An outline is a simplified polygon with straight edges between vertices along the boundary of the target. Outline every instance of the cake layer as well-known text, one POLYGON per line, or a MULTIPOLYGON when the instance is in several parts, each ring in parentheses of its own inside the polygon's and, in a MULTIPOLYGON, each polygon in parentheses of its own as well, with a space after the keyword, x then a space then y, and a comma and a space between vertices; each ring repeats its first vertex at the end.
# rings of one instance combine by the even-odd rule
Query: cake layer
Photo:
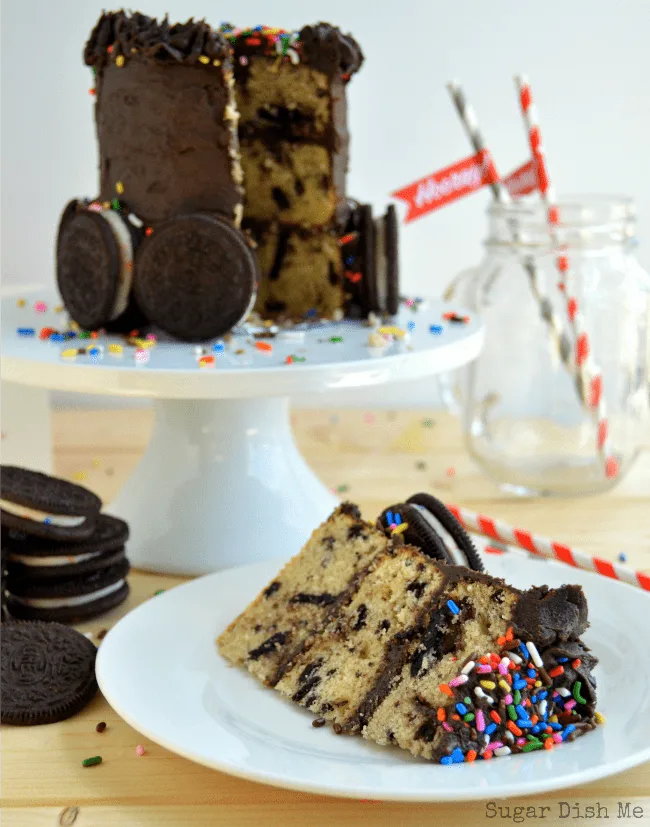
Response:
MULTIPOLYGON (((257 133, 268 133, 281 139, 302 140, 331 144, 334 120, 330 97, 331 80, 323 73, 305 66, 279 61, 274 57, 255 56, 250 58, 246 66, 235 63, 236 93, 240 117, 240 134, 244 137, 257 133)), ((347 143, 347 134, 343 117, 341 143, 344 149, 347 143)))
POLYGON ((444 577, 440 570, 416 548, 405 546, 398 549, 390 549, 375 561, 350 602, 340 608, 331 618, 320 634, 309 640, 291 668, 275 686, 278 690, 319 715, 334 721, 348 731, 359 729, 359 710, 363 709, 365 715, 370 715, 370 708, 381 693, 389 691, 392 677, 393 664, 403 659, 409 647, 414 621, 443 583, 444 577))
POLYGON ((96 74, 96 123, 100 154, 100 201, 119 200, 148 225, 184 212, 214 211, 238 222, 241 212, 243 178, 238 153, 237 120, 230 48, 223 35, 201 22, 173 25, 138 14, 115 13, 102 15, 86 46, 85 59, 96 74))
POLYGON ((342 257, 338 237, 335 232, 305 229, 274 223, 270 224, 249 223, 245 221, 245 226, 249 226, 258 245, 256 250, 261 276, 255 308, 264 317, 283 317, 296 320, 309 316, 332 318, 338 310, 342 310, 345 301, 342 257))
POLYGON ((330 613, 353 593, 356 581, 376 555, 387 548, 389 541, 383 533, 361 519, 358 509, 350 504, 343 504, 313 534, 301 553, 294 557, 252 603, 224 632, 217 641, 221 654, 234 664, 243 665, 262 681, 274 685, 308 637, 321 629, 330 613))
MULTIPOLYGON (((327 223, 336 214, 337 221, 342 222, 346 209, 345 188, 349 157, 349 134, 347 128, 346 84, 360 66, 364 56, 355 40, 326 23, 316 26, 307 26, 297 33, 257 26, 255 30, 226 30, 225 34, 233 45, 238 106, 241 114, 239 133, 243 143, 252 139, 260 140, 282 164, 288 150, 279 148, 280 142, 303 142, 320 144, 326 151, 327 164, 325 169, 319 159, 316 167, 329 178, 325 192, 315 191, 321 207, 307 206, 307 212, 300 212, 296 203, 294 215, 286 214, 286 201, 278 191, 278 202, 269 214, 268 203, 258 212, 258 199, 250 195, 245 213, 252 218, 277 218, 302 221, 312 225, 327 223)), ((297 174, 286 184, 275 185, 291 203, 295 202, 295 187, 302 188, 297 174)), ((245 158, 251 151, 256 155, 254 148, 247 144, 241 149, 245 158)), ((248 191, 251 171, 251 163, 245 165, 248 191)))
POLYGON ((333 220, 336 206, 336 195, 333 184, 332 167, 329 150, 321 145, 309 143, 296 143, 272 140, 269 144, 260 139, 251 140, 245 139, 241 142, 241 158, 246 190, 244 213, 247 219, 271 221, 275 220, 318 227, 329 224, 333 220))

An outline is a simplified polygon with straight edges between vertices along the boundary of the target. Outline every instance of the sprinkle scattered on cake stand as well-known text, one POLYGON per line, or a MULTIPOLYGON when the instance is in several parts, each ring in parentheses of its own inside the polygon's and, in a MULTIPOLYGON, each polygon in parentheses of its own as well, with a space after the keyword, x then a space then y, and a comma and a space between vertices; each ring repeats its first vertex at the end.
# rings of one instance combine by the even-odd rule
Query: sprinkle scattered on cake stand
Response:
POLYGON ((234 565, 286 555, 288 549, 299 549, 314 527, 329 514, 336 500, 305 463, 294 442, 289 421, 289 397, 311 394, 316 405, 318 395, 338 389, 375 386, 397 381, 424 379, 467 363, 478 355, 483 341, 483 325, 460 308, 439 302, 405 301, 398 316, 388 320, 321 322, 307 321, 288 330, 262 324, 239 327, 231 336, 198 345, 175 342, 156 331, 133 331, 129 337, 71 329, 56 295, 29 293, 20 302, 14 297, 2 301, 2 377, 7 381, 49 389, 153 399, 157 422, 146 454, 109 510, 131 525, 130 556, 134 566, 154 571, 200 574, 234 565))

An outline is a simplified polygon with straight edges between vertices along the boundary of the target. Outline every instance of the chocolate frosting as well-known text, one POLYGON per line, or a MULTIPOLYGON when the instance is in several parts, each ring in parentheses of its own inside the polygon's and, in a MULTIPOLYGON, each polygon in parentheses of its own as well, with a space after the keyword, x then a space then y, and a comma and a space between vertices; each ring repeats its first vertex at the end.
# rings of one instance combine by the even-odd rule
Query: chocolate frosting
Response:
POLYGON ((557 589, 551 589, 545 585, 526 590, 518 602, 513 617, 515 633, 524 641, 531 640, 539 647, 549 647, 578 639, 588 626, 587 613, 587 602, 581 587, 576 585, 565 585, 557 589))
POLYGON ((562 665, 564 673, 553 681, 554 687, 563 687, 571 690, 577 680, 581 682, 580 694, 586 701, 585 705, 580 704, 578 711, 583 714, 590 715, 595 711, 597 682, 591 671, 599 661, 581 641, 570 641, 561 645, 551 647, 544 651, 541 655, 546 671, 552 671, 557 665, 562 665))
POLYGON ((230 46, 222 33, 214 30, 203 20, 196 21, 191 18, 185 23, 170 24, 167 16, 161 21, 138 12, 130 14, 123 11, 103 13, 92 31, 84 51, 84 63, 100 69, 109 61, 109 47, 113 46, 119 54, 130 56, 135 52, 141 57, 164 62, 174 61, 195 64, 202 55, 212 60, 230 58, 230 46))
POLYGON ((339 76, 346 82, 362 65, 364 57, 360 46, 350 34, 344 34, 337 28, 328 23, 322 22, 304 27, 298 32, 285 32, 278 29, 269 30, 262 25, 253 29, 235 29, 229 24, 222 24, 222 30, 233 46, 236 59, 241 56, 266 55, 270 57, 277 57, 276 44, 278 36, 282 38, 291 37, 291 48, 298 55, 300 62, 333 78, 339 76))
POLYGON ((350 34, 345 35, 337 28, 328 23, 322 22, 303 27, 300 32, 301 49, 305 62, 314 68, 330 75, 339 74, 348 77, 359 70, 365 58, 358 43, 350 34))

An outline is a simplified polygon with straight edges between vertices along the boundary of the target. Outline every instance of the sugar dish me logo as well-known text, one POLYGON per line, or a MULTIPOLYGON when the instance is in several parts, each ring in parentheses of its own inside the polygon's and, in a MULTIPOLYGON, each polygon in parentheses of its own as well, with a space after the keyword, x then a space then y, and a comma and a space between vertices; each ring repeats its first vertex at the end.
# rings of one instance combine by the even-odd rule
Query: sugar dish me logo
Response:
POLYGON ((585 821, 598 820, 622 820, 626 824, 634 823, 635 819, 643 819, 645 814, 643 807, 632 802, 619 801, 607 806, 597 802, 592 803, 559 801, 546 805, 518 805, 507 802, 490 801, 486 803, 484 815, 486 819, 495 820, 494 824, 506 821, 516 824, 548 820, 548 824, 555 824, 565 820, 570 824, 581 824, 585 821))

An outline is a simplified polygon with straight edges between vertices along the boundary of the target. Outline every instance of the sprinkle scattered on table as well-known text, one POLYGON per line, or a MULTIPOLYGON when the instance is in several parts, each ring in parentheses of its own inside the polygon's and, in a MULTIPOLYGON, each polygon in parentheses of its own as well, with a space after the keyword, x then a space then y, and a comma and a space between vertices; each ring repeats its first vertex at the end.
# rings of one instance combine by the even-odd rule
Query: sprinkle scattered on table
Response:
POLYGON ((135 750, 137 755, 140 756, 144 756, 146 753, 145 747, 141 744, 140 744, 138 745, 137 745, 135 750))
POLYGON ((102 756, 94 756, 85 759, 81 762, 83 767, 88 767, 98 765, 102 763, 102 756))
POLYGON ((442 315, 444 319, 453 323, 461 323, 465 324, 470 321, 470 317, 466 315, 462 316, 454 312, 447 312, 442 315))
POLYGON ((489 554, 496 555, 504 555, 504 549, 500 547, 493 545, 488 545, 484 546, 484 551, 489 554))
POLYGON ((107 726, 106 722, 102 721, 98 723, 97 722, 96 728, 95 726, 96 732, 101 733, 105 731, 107 727, 107 726))

